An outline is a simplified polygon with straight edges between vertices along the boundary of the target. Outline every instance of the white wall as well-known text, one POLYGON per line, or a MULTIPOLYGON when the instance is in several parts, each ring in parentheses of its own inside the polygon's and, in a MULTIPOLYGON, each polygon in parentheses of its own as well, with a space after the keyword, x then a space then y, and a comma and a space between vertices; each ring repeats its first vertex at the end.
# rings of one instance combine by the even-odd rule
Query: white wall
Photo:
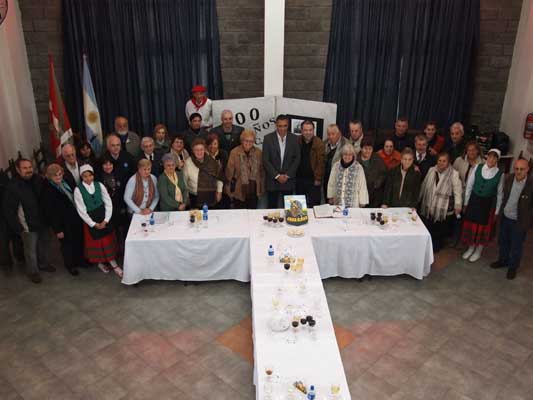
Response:
POLYGON ((0 168, 7 167, 9 159, 16 158, 18 150, 22 152, 23 156, 31 158, 32 150, 38 148, 40 143, 40 135, 35 102, 28 63, 25 43, 22 30, 21 17, 18 0, 10 0, 7 17, 0 27, 0 168))
POLYGON ((265 0, 264 55, 264 96, 283 96, 284 55, 284 36, 285 14, 285 0, 265 0))
POLYGON ((500 125, 500 129, 508 134, 511 139, 511 151, 516 158, 519 155, 520 151, 529 152, 528 158, 533 157, 533 141, 528 141, 523 138, 526 117, 529 113, 533 113, 533 0, 524 0, 514 49, 513 56, 504 103, 500 125))

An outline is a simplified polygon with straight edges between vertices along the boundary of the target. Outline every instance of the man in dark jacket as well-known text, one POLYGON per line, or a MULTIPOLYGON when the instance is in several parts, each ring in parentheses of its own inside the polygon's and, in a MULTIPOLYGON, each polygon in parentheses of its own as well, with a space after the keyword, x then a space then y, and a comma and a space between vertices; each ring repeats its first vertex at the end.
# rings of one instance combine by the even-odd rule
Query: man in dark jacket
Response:
POLYGON ((301 136, 298 137, 298 142, 300 146, 300 163, 297 171, 296 180, 296 194, 306 194, 307 204, 308 207, 313 207, 321 204, 321 189, 325 166, 325 147, 323 141, 315 135, 315 131, 314 124, 308 120, 304 120, 301 125, 301 136))
POLYGON ((289 120, 286 115, 279 115, 276 119, 276 131, 266 135, 263 142, 263 151, 262 155, 265 172, 265 184, 268 197, 268 204, 269 208, 280 208, 282 199, 284 195, 292 194, 295 188, 295 181, 296 175, 300 161, 300 151, 297 138, 294 134, 288 133, 288 124, 289 120))
POLYGON ((402 207, 417 208, 421 182, 421 176, 419 172, 414 169, 414 156, 413 152, 410 148, 406 148, 402 151, 401 164, 389 171, 385 184, 384 194, 384 198, 383 202, 385 207, 402 207))
POLYGON ((453 166, 453 162, 459 157, 463 157, 465 150, 464 127, 460 122, 456 122, 451 125, 450 130, 449 136, 445 140, 444 150, 450 155, 450 162, 453 166))
MULTIPOLYGON (((112 160, 113 164, 113 174, 120 183, 120 187, 125 188, 127 182, 130 177, 135 174, 137 169, 135 161, 131 155, 122 149, 120 138, 115 134, 111 134, 106 137, 106 151, 104 154, 108 158, 112 160)), ((98 172, 101 173, 101 164, 98 172)))
POLYGON ((497 261, 491 264, 491 268, 507 268, 507 279, 511 280, 515 278, 521 261, 523 246, 528 230, 530 226, 533 208, 533 178, 528 178, 529 166, 527 160, 519 159, 515 162, 514 169, 514 173, 506 176, 504 187, 504 192, 501 210, 503 210, 500 222, 499 239, 499 257, 497 261))
POLYGON ((40 198, 44 180, 39 176, 33 173, 32 161, 25 159, 19 159, 16 163, 16 169, 18 174, 7 187, 3 209, 6 220, 13 232, 21 236, 23 242, 26 270, 29 278, 34 284, 42 281, 40 271, 54 272, 55 268, 48 263, 49 241, 49 232, 41 211, 40 198))
POLYGON ((216 133, 219 138, 219 148, 223 149, 229 154, 232 149, 240 145, 240 136, 244 128, 233 124, 233 113, 229 110, 224 110, 221 114, 221 118, 222 124, 215 127, 211 129, 210 133, 216 133))
POLYGON ((404 148, 408 147, 414 150, 414 140, 412 135, 408 131, 409 125, 407 117, 399 117, 395 123, 395 130, 391 138, 394 144, 394 149, 400 152, 402 152, 404 148))
POLYGON ((206 142, 208 133, 202 126, 202 118, 201 114, 197 113, 192 113, 189 118, 189 127, 186 131, 182 133, 185 139, 185 148, 190 154, 192 150, 191 146, 193 141, 198 138, 204 139, 206 142))
POLYGON ((422 134, 416 136, 415 141, 415 157, 414 162, 415 168, 420 172, 422 181, 426 175, 430 168, 436 164, 436 157, 431 155, 428 150, 428 142, 426 136, 422 134))
POLYGON ((163 155, 160 150, 155 149, 155 143, 152 137, 143 137, 141 140, 141 156, 137 160, 137 162, 142 159, 146 159, 151 161, 152 165, 151 170, 151 174, 158 178, 161 173, 163 169, 161 160, 163 155))
POLYGON ((382 159, 377 154, 373 152, 374 148, 374 144, 372 138, 368 137, 364 137, 361 143, 361 150, 358 155, 357 161, 362 165, 365 175, 365 176, 369 198, 369 203, 368 207, 373 208, 379 208, 383 203, 383 197, 384 185, 387 174, 387 169, 382 159))

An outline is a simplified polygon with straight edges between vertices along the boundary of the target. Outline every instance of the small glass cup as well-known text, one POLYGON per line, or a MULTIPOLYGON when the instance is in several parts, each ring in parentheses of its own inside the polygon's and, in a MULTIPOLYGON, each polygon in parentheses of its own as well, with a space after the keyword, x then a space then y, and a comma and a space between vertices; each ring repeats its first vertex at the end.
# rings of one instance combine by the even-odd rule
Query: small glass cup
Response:
POLYGON ((332 383, 330 390, 330 394, 329 399, 332 400, 340 400, 340 396, 341 388, 339 384, 338 383, 334 383, 333 385, 332 383))

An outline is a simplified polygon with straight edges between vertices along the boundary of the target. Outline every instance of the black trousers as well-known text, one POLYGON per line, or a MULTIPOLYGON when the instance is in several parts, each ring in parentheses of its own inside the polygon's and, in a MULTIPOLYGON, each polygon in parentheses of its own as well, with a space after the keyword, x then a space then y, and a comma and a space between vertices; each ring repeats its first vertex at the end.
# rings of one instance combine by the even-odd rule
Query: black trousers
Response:
POLYGON ((20 236, 12 232, 7 225, 3 217, 0 217, 0 266, 13 266, 12 252, 15 259, 19 262, 24 262, 24 250, 22 240, 20 236))
POLYGON ((436 222, 426 218, 422 218, 423 222, 430 233, 432 239, 433 249, 434 252, 437 252, 441 250, 444 244, 445 239, 451 236, 453 229, 453 225, 456 218, 455 215, 452 214, 443 221, 436 222))
POLYGON ((83 266, 87 263, 84 257, 83 225, 77 223, 73 223, 74 226, 70 227, 69 232, 64 232, 65 234, 64 238, 59 240, 65 268, 69 270, 73 269, 77 267, 83 266))
POLYGON ((280 208, 284 208, 283 200, 283 196, 292 194, 291 190, 287 191, 269 191, 267 192, 268 202, 268 208, 275 209, 280 208))
POLYGON ((314 179, 298 178, 296 182, 296 194, 302 194, 306 195, 307 205, 310 208, 316 205, 320 205, 321 201, 321 195, 322 185, 316 186, 314 184, 314 179))

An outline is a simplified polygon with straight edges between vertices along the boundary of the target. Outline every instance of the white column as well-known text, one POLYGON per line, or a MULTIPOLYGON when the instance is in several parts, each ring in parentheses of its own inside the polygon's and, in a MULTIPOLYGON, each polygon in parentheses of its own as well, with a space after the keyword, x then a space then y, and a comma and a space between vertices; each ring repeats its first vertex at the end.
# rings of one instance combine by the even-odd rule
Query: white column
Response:
POLYGON ((500 130, 505 132, 510 136, 511 142, 511 151, 515 158, 519 155, 520 151, 524 151, 525 155, 529 158, 533 157, 533 141, 529 141, 523 138, 523 134, 525 126, 526 115, 533 112, 533 0, 524 0, 516 39, 514 49, 513 56, 504 103, 500 125, 500 130))
POLYGON ((283 96, 283 79, 284 57, 284 34, 285 12, 285 0, 265 0, 264 53, 264 96, 283 96))
POLYGON ((0 168, 6 168, 9 159, 18 157, 16 153, 20 150, 23 156, 31 158, 33 149, 39 148, 40 140, 39 126, 25 43, 22 30, 21 17, 18 0, 10 0, 8 12, 6 18, 0 27, 0 119, 1 123, 0 146, 0 168))

